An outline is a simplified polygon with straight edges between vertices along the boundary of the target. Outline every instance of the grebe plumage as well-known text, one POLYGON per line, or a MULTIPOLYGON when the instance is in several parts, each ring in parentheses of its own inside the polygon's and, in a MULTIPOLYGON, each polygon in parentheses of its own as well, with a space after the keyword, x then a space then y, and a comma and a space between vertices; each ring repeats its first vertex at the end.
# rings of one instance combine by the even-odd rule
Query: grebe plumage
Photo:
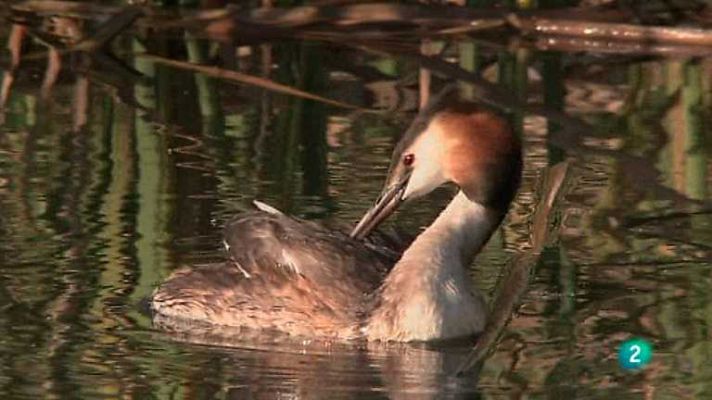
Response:
POLYGON ((178 271, 154 291, 151 304, 155 323, 163 328, 185 330, 194 325, 215 325, 281 331, 292 335, 328 339, 360 339, 390 341, 418 341, 441 340, 472 335, 483 330, 487 309, 479 293, 471 285, 466 269, 501 222, 518 187, 521 171, 521 153, 519 143, 505 119, 472 103, 460 101, 451 86, 440 93, 420 112, 395 148, 384 190, 350 235, 331 231, 317 224, 288 217, 273 209, 241 214, 225 225, 224 238, 229 260, 224 264, 178 271), (453 182, 461 189, 432 224, 404 250, 395 246, 375 245, 363 240, 404 201, 423 196, 446 182, 453 182))

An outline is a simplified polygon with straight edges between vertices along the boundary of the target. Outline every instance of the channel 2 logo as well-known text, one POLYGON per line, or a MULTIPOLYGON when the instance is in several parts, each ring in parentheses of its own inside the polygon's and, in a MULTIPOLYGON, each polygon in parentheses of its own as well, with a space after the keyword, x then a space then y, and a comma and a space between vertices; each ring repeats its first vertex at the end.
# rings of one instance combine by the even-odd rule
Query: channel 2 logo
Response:
POLYGON ((622 343, 619 349, 618 356, 620 367, 626 370, 636 370, 644 368, 645 366, 649 364, 652 358, 652 346, 648 341, 642 338, 632 338, 622 343))

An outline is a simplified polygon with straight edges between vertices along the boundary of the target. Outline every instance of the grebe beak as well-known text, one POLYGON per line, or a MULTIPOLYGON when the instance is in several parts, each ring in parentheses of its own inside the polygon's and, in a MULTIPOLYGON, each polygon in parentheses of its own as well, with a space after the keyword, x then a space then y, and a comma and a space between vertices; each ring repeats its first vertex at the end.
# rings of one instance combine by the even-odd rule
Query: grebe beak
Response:
POLYGON ((386 187, 378 198, 375 203, 366 213, 361 219, 357 225, 350 234, 351 237, 360 240, 369 235, 374 229, 397 209, 403 201, 403 196, 412 172, 408 169, 396 183, 386 187))

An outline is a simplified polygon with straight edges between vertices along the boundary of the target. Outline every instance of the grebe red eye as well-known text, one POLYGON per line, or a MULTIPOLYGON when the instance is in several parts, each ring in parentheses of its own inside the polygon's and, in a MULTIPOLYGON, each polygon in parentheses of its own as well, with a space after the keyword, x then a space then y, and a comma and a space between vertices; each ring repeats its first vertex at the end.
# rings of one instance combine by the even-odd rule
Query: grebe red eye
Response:
POLYGON ((413 154, 408 154, 404 156, 403 160, 403 164, 406 166, 411 166, 413 163, 415 158, 413 154))

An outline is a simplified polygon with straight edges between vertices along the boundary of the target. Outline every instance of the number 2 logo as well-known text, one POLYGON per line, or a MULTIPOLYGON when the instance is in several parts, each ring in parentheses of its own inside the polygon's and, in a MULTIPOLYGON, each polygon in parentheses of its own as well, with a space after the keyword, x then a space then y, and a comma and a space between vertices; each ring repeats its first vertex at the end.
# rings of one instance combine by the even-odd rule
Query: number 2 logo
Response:
POLYGON ((644 367, 651 362, 653 349, 651 344, 647 340, 637 337, 639 338, 631 338, 620 345, 618 352, 618 358, 620 366, 624 369, 629 370, 636 370, 644 367))

